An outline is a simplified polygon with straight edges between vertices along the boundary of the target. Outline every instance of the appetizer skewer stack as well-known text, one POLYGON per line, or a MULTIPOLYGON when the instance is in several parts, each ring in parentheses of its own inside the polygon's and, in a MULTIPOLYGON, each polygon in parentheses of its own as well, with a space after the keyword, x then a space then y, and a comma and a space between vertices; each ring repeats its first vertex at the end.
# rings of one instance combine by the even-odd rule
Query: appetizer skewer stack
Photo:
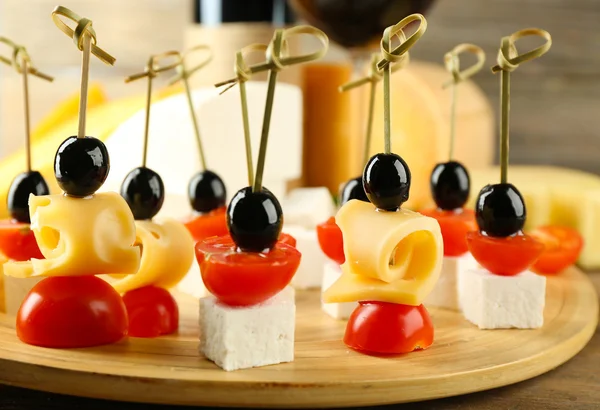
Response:
POLYGON ((159 212, 164 200, 165 193, 163 181, 159 174, 146 166, 152 92, 152 81, 159 73, 175 68, 182 63, 179 52, 171 51, 150 57, 144 72, 126 78, 127 83, 147 76, 148 83, 142 166, 134 169, 126 176, 121 189, 121 194, 128 204, 136 221, 136 244, 141 248, 141 264, 136 274, 122 278, 112 284, 115 289, 122 294, 129 316, 129 335, 137 337, 154 337, 175 332, 178 328, 179 314, 177 303, 167 289, 173 287, 185 276, 193 262, 193 240, 191 235, 182 223, 169 219, 158 223, 151 220, 159 212), (161 66, 157 63, 161 60, 170 58, 175 61, 161 66))
POLYGON ((109 157, 105 146, 99 139, 85 135, 88 74, 91 53, 112 66, 115 59, 96 45, 96 34, 90 20, 81 17, 59 5, 52 13, 53 21, 61 31, 73 38, 78 49, 83 51, 81 91, 79 111, 79 127, 77 135, 67 138, 58 148, 54 164, 56 180, 65 194, 34 196, 29 197, 29 210, 32 222, 31 228, 44 258, 23 262, 10 262, 4 265, 6 275, 23 278, 41 276, 48 276, 34 286, 23 302, 17 316, 17 335, 25 343, 47 347, 64 348, 93 346, 116 342, 127 335, 128 327, 127 313, 122 298, 109 284, 94 275, 107 274, 131 274, 137 271, 140 261, 139 249, 133 246, 135 241, 135 223, 127 203, 116 193, 94 193, 101 187, 109 172, 109 157), (61 20, 61 15, 78 24, 74 31, 61 20))
POLYGON ((471 232, 467 235, 468 246, 471 252, 482 268, 459 272, 458 285, 460 307, 466 319, 483 329, 512 328, 537 328, 543 325, 546 278, 535 274, 528 270, 542 254, 544 245, 533 237, 522 233, 526 217, 526 207, 522 196, 516 187, 508 182, 510 74, 519 64, 541 56, 549 50, 551 45, 551 37, 548 32, 538 29, 525 29, 503 38, 497 60, 498 64, 492 68, 493 73, 501 72, 501 143, 500 147, 501 173, 500 183, 486 186, 481 190, 477 198, 475 211, 479 231, 471 232), (539 36, 547 40, 543 45, 529 52, 519 55, 514 44, 518 39, 532 35, 539 36))
POLYGON ((359 302, 359 306, 349 318, 344 339, 346 345, 361 352, 377 354, 394 354, 405 353, 429 347, 433 341, 433 325, 422 302, 434 287, 440 273, 443 253, 443 244, 439 225, 436 220, 400 207, 409 197, 411 175, 408 166, 401 157, 391 152, 390 139, 390 76, 392 63, 406 59, 408 49, 414 45, 426 30, 426 20, 421 14, 413 14, 385 30, 381 43, 382 60, 377 65, 383 72, 384 102, 384 152, 371 157, 365 167, 362 180, 363 186, 370 203, 358 200, 350 200, 337 212, 336 221, 342 231, 345 261, 341 268, 343 274, 323 295, 325 302, 359 302), (420 22, 416 32, 407 38, 401 29, 415 21, 420 22), (398 37, 401 44, 392 50, 391 41, 394 36, 398 37))
POLYGON ((459 44, 444 57, 446 68, 452 75, 452 79, 443 86, 452 86, 449 162, 437 164, 432 172, 430 186, 437 208, 421 211, 422 214, 436 219, 440 225, 444 242, 444 259, 440 279, 432 292, 426 300, 427 305, 455 310, 459 310, 456 284, 458 272, 476 267, 476 263, 469 252, 466 237, 467 233, 476 229, 475 215, 472 210, 463 208, 470 194, 470 181, 469 174, 465 166, 454 159, 454 146, 456 135, 455 124, 458 84, 474 75, 483 67, 485 60, 485 54, 482 49, 472 44, 459 44), (477 59, 476 63, 467 69, 460 70, 459 54, 466 52, 474 54, 477 59))
MULTIPOLYGON (((292 361, 294 356, 295 301, 293 289, 288 286, 300 263, 301 255, 293 246, 279 239, 283 223, 282 209, 276 197, 262 184, 277 73, 286 66, 318 59, 325 53, 328 43, 326 35, 317 29, 307 26, 300 26, 285 30, 277 30, 266 50, 266 63, 248 67, 238 64, 244 70, 237 75, 246 77, 254 72, 269 70, 268 88, 256 171, 252 185, 241 189, 233 197, 227 209, 227 224, 230 235, 208 238, 196 244, 196 254, 205 286, 213 296, 200 299, 200 350, 209 359, 225 370, 233 370, 292 361), (324 46, 318 51, 304 56, 287 56, 287 38, 299 34, 314 35, 324 46)), ((241 51, 238 55, 238 63, 243 56, 241 51)), ((236 84, 237 79, 226 82, 236 84)), ((242 108, 244 96, 242 91, 242 108)))
MULTIPOLYGON (((52 77, 38 71, 33 65, 25 47, 16 44, 4 37, 0 37, 0 42, 5 44, 12 48, 12 59, 0 56, 0 61, 14 67, 17 72, 22 75, 25 125, 26 170, 15 177, 10 186, 7 199, 7 204, 11 219, 0 223, 0 254, 12 261, 27 261, 33 258, 43 259, 30 226, 30 216, 28 203, 30 195, 49 195, 49 188, 42 175, 38 171, 32 170, 31 158, 29 93, 28 78, 30 74, 47 81, 53 81, 52 77)), ((17 280, 0 274, 0 289, 4 294, 5 306, 0 306, 0 311, 5 310, 8 314, 15 315, 24 297, 40 279, 36 278, 17 280)))

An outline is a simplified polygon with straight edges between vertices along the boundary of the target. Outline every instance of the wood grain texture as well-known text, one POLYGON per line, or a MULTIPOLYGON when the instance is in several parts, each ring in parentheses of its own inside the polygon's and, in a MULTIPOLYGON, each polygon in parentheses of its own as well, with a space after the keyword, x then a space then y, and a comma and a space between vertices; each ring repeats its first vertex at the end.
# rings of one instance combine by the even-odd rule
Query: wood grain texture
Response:
MULTIPOLYGON (((593 0, 455 0, 447 1, 439 0, 428 16, 428 31, 416 47, 410 51, 414 58, 442 63, 443 54, 460 42, 472 42, 485 49, 489 68, 494 64, 501 37, 526 27, 539 27, 547 30, 553 35, 553 45, 550 51, 541 58, 522 65, 511 77, 512 96, 511 109, 511 163, 524 163, 560 165, 600 173, 600 114, 600 30, 600 2, 593 0)), ((482 88, 493 104, 497 116, 499 103, 499 78, 488 70, 484 70, 473 78, 482 88)), ((539 43, 525 41, 519 49, 524 50, 539 43)))
POLYGON ((297 296, 298 307, 296 345, 296 360, 292 363, 233 372, 224 372, 198 354, 197 335, 197 301, 187 297, 179 297, 182 319, 180 335, 156 339, 131 339, 114 345, 91 349, 63 350, 40 349, 20 343, 14 333, 14 318, 0 315, 0 380, 13 385, 60 393, 108 399, 157 403, 257 407, 330 407, 384 404, 452 396, 507 385, 539 375, 560 365, 581 350, 595 331, 598 315, 598 302, 595 290, 587 276, 572 268, 562 275, 548 280, 545 326, 541 329, 529 331, 508 330, 480 331, 466 322, 459 313, 440 310, 431 310, 436 329, 436 342, 429 350, 394 358, 371 357, 348 350, 340 341, 345 325, 326 316, 320 311, 318 292, 299 292, 297 296))

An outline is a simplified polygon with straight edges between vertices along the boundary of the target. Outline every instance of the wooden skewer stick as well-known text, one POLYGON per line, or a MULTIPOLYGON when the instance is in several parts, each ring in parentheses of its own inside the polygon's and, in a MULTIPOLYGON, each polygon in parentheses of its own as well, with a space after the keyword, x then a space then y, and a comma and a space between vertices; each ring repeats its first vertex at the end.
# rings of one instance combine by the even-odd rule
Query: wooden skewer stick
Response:
POLYGON ((546 31, 541 29, 531 28, 518 31, 508 36, 502 38, 501 45, 497 58, 497 64, 492 68, 492 72, 496 73, 501 70, 501 100, 500 149, 500 179, 501 183, 507 183, 508 179, 509 149, 509 122, 510 100, 510 73, 516 69, 522 63, 540 57, 550 49, 552 42, 551 35, 546 31), (528 52, 519 55, 516 48, 515 44, 518 39, 529 36, 539 36, 547 40, 544 44, 528 52))
POLYGON ((91 52, 91 37, 88 32, 83 32, 83 39, 82 61, 81 74, 81 79, 80 96, 78 118, 79 116, 78 133, 77 138, 84 138, 86 135, 86 119, 88 95, 89 71, 90 58, 91 52))
POLYGON ((32 168, 31 163, 31 147, 30 124, 30 111, 29 98, 28 75, 28 68, 29 64, 26 58, 22 57, 21 67, 22 67, 23 90, 24 102, 25 133, 26 143, 26 163, 27 171, 31 171, 32 168))

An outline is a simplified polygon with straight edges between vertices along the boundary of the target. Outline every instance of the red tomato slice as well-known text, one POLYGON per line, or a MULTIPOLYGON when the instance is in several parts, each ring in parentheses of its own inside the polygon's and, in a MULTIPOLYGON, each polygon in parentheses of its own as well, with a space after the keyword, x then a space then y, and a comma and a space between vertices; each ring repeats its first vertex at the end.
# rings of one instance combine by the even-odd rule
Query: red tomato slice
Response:
POLYGON ((579 257, 584 244, 582 236, 575 229, 559 226, 542 226, 529 233, 532 236, 544 244, 545 248, 539 259, 532 265, 532 270, 537 273, 546 274, 556 274, 575 263, 579 257))
POLYGON ((344 343, 351 348, 369 354, 389 355, 406 353, 427 348, 433 343, 434 335, 434 328, 430 317, 424 305, 413 306, 383 302, 375 302, 367 301, 359 303, 349 319, 344 338, 344 343))
POLYGON ((2 220, 0 223, 0 252, 4 254, 9 259, 17 261, 26 261, 32 258, 40 259, 44 258, 40 251, 33 233, 30 228, 29 224, 20 223, 12 220, 2 220))
POLYGON ((278 242, 287 244, 295 248, 297 243, 296 239, 292 236, 288 234, 284 233, 281 233, 278 239, 278 242))
POLYGON ((201 214, 193 217, 184 223, 187 228, 196 242, 212 236, 220 236, 227 235, 228 231, 226 219, 226 207, 221 207, 205 214, 201 214))
POLYGON ((136 337, 150 338, 173 333, 178 330, 179 316, 179 312, 177 303, 169 291, 159 287, 151 286, 147 286, 127 292, 123 296, 123 301, 126 307, 129 319, 129 336, 136 337))
POLYGON ((197 243, 195 248, 197 260, 200 266, 201 275, 206 288, 223 303, 235 306, 247 306, 261 303, 275 295, 289 284, 300 263, 301 255, 295 248, 285 243, 279 242, 267 253, 244 252, 237 250, 237 246, 229 236, 222 237, 212 237, 197 243))
POLYGON ((514 276, 530 268, 534 262, 538 259, 544 249, 544 245, 531 236, 522 234, 503 238, 497 238, 486 236, 477 231, 467 233, 467 240, 471 253, 478 263, 492 273, 503 276, 514 276))
POLYGON ((467 233, 478 229, 474 211, 466 209, 460 209, 459 212, 453 211, 445 211, 437 209, 430 209, 419 212, 422 214, 436 219, 440 226, 443 238, 444 250, 444 256, 460 256, 468 252, 468 248, 466 236, 467 233))
POLYGON ((18 312, 16 326, 18 338, 25 343, 38 346, 53 348, 69 348, 88 347, 114 343, 127 336, 128 324, 127 311, 120 295, 107 282, 94 276, 72 276, 70 277, 49 277, 36 284, 25 298, 18 312))
POLYGON ((336 223, 334 217, 330 217, 326 222, 320 224, 316 227, 319 244, 324 254, 332 260, 341 265, 345 262, 345 256, 343 248, 343 238, 342 233, 339 227, 336 223))

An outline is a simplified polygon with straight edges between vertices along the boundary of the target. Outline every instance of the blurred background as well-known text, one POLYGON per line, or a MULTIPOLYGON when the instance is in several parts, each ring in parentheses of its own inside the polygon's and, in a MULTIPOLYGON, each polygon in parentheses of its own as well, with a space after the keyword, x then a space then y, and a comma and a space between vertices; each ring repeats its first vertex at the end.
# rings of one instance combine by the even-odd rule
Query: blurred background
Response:
MULTIPOLYGON (((442 160, 446 152, 449 121, 449 94, 440 87, 448 77, 443 68, 443 55, 459 43, 472 42, 483 48, 487 54, 486 68, 459 90, 457 158, 477 167, 497 162, 497 130, 499 77, 488 70, 494 64, 501 37, 523 28, 534 26, 546 29, 553 35, 553 47, 543 58, 522 65, 512 77, 511 124, 511 164, 550 164, 570 167, 600 174, 600 3, 596 0, 334 0, 125 0, 66 0, 61 4, 93 20, 100 46, 117 57, 116 67, 108 67, 93 58, 91 106, 130 97, 131 115, 105 113, 101 121, 105 126, 114 119, 113 130, 142 108, 145 81, 124 85, 123 77, 143 70, 149 54, 205 43, 211 45, 216 53, 213 63, 194 78, 193 88, 207 87, 232 75, 234 51, 251 42, 268 42, 275 27, 304 21, 322 28, 333 42, 326 58, 317 64, 287 69, 280 80, 298 87, 303 95, 303 171, 289 184, 326 185, 334 191, 339 183, 360 171, 366 90, 338 94, 337 87, 362 72, 370 53, 376 50, 384 28, 413 12, 424 12, 430 24, 426 35, 411 51, 412 62, 407 71, 394 75, 393 125, 396 151, 409 157, 425 183, 433 161, 442 160)), ((32 121, 38 128, 40 140, 55 127, 76 115, 76 96, 79 86, 81 52, 53 24, 49 15, 57 0, 0 0, 0 33, 27 47, 36 68, 57 78, 52 85, 32 77, 30 84, 32 121)), ((24 135, 21 78, 9 66, 0 66, 0 156, 6 158, 22 149, 24 135)), ((381 97, 379 93, 374 130, 374 151, 381 145, 381 97)), ((292 48, 301 49, 312 46, 299 40, 292 48)), ((217 139, 219 135, 205 135, 206 139, 217 139)), ((52 159, 36 158, 45 163, 52 159)), ((258 99, 250 104, 264 104, 258 99)))

